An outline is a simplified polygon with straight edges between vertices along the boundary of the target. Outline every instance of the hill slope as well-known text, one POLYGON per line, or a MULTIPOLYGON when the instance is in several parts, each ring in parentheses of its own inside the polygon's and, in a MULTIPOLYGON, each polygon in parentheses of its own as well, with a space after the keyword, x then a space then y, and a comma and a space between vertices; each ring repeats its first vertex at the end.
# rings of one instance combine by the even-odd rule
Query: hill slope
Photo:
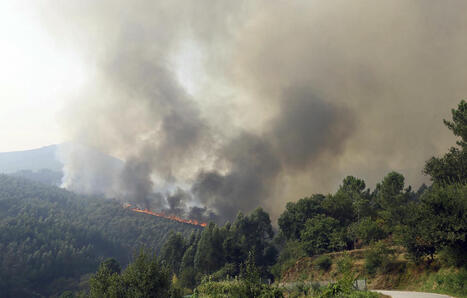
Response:
POLYGON ((23 170, 28 170, 35 171, 43 169, 48 169, 54 171, 62 171, 62 164, 56 155, 60 145, 52 145, 36 149, 23 151, 5 152, 0 152, 0 173, 11 173, 23 170))
POLYGON ((0 174, 0 252, 0 292, 2 297, 38 297, 55 295, 66 289, 77 287, 80 277, 91 272, 95 272, 100 261, 113 256, 124 266, 129 261, 135 251, 144 246, 158 251, 165 241, 169 231, 173 230, 188 236, 191 232, 200 228, 190 225, 171 221, 166 219, 133 212, 124 208, 116 201, 80 196, 56 187, 47 186, 20 178, 0 174))
POLYGON ((324 284, 341 279, 349 270, 354 277, 365 281, 366 286, 370 289, 381 289, 439 293, 454 295, 456 297, 467 297, 467 269, 454 267, 444 263, 441 256, 437 256, 433 262, 425 262, 415 263, 410 261, 405 250, 398 246, 392 246, 390 255, 386 256, 381 264, 371 263, 368 257, 372 247, 340 252, 329 253, 311 257, 302 257, 290 264, 281 277, 280 284, 285 285, 292 285, 303 284, 307 285, 324 284), (374 272, 370 272, 373 267, 374 272))

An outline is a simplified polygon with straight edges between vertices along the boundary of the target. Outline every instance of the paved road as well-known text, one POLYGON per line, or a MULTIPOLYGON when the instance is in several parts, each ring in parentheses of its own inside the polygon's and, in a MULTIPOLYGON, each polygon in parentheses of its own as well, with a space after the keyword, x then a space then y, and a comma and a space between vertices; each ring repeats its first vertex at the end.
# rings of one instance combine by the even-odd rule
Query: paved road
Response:
POLYGON ((397 291, 377 290, 372 290, 380 293, 390 296, 394 298, 450 298, 451 296, 429 293, 414 292, 404 291, 397 291))

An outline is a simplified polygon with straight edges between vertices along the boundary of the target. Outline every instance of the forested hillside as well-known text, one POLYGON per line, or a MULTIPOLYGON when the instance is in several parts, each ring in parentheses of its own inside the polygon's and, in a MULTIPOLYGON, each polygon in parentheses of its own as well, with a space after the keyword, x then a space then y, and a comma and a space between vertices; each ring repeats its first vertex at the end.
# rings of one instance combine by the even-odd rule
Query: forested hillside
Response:
POLYGON ((27 170, 23 170, 8 174, 12 176, 24 178, 28 180, 41 183, 46 185, 53 186, 60 186, 62 182, 63 175, 61 171, 55 171, 47 169, 42 169, 37 171, 27 170))
POLYGON ((123 208, 118 201, 79 196, 59 188, 46 186, 20 178, 0 175, 0 297, 24 297, 45 296, 60 293, 65 289, 72 289, 76 287, 82 275, 95 271, 102 260, 111 257, 116 259, 120 264, 126 265, 138 248, 143 247, 159 251, 170 231, 180 232, 186 236, 199 228, 191 225, 178 223, 165 219, 143 214, 138 214, 123 208))

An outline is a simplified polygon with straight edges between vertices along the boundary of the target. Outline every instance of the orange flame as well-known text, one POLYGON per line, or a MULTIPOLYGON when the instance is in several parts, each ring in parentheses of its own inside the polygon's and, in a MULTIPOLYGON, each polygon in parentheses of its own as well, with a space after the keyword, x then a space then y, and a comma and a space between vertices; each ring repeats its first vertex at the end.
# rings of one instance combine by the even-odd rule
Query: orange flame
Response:
POLYGON ((163 213, 158 213, 151 211, 147 209, 141 209, 134 207, 132 208, 131 204, 127 203, 123 205, 125 206, 124 207, 136 212, 147 214, 160 217, 179 222, 203 227, 207 227, 207 223, 198 221, 193 219, 187 220, 188 219, 183 219, 179 217, 172 215, 166 215, 163 213))

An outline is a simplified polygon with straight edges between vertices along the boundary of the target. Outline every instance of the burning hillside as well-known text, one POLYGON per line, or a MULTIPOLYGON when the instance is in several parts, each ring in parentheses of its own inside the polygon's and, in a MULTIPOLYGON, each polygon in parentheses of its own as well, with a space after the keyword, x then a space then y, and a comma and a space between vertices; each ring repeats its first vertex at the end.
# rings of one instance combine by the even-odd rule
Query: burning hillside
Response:
POLYGON ((171 215, 167 215, 163 213, 159 213, 151 211, 147 209, 140 209, 136 207, 132 207, 132 205, 127 203, 123 205, 125 206, 124 207, 136 212, 143 213, 168 219, 171 220, 179 222, 198 226, 205 227, 207 226, 207 223, 198 221, 193 219, 184 219, 177 216, 171 215))

